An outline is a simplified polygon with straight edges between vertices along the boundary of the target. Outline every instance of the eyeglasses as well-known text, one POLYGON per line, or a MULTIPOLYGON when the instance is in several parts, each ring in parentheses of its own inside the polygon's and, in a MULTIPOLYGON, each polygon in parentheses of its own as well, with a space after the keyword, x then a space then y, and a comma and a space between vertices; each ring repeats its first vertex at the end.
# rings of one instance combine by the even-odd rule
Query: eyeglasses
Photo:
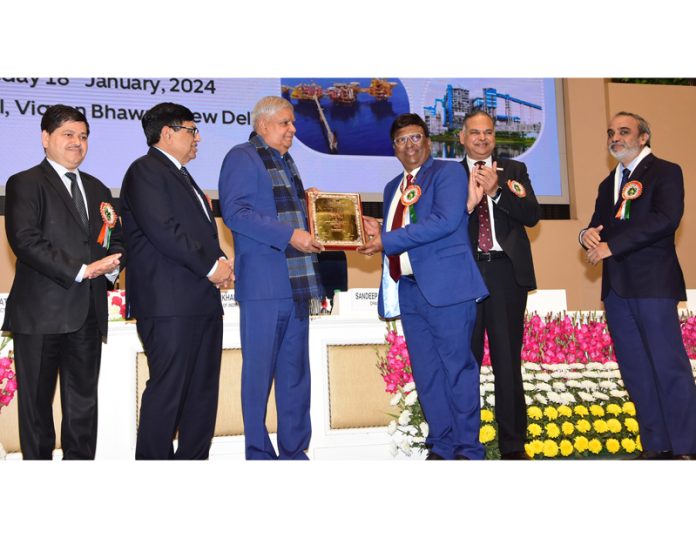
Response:
POLYGON ((177 131, 180 129, 184 129, 192 134, 193 138, 194 137, 200 132, 198 128, 196 127, 188 127, 181 125, 168 125, 168 128, 169 127, 175 131, 177 131))
POLYGON ((406 145, 407 141, 410 139, 413 144, 417 145, 421 143, 424 137, 423 133, 415 133, 413 134, 405 135, 394 139, 393 142, 395 146, 400 147, 406 145))

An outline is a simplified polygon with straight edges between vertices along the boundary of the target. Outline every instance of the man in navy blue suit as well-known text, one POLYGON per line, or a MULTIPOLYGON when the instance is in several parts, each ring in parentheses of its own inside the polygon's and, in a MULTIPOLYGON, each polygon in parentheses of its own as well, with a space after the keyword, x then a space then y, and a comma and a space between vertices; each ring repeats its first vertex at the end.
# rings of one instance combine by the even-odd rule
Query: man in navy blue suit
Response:
POLYGON ((644 459, 693 459, 696 455, 696 387, 682 339, 677 309, 678 300, 686 300, 684 279, 675 250, 675 235, 684 211, 684 189, 682 171, 678 165, 655 157, 650 148, 650 126, 640 115, 620 111, 612 118, 607 131, 609 152, 620 163, 600 185, 594 213, 588 227, 581 231, 580 242, 587 251, 587 259, 593 265, 603 260, 602 293, 609 329, 614 342, 616 356, 625 385, 635 405, 640 428, 644 459))
POLYGON ((479 368, 471 350, 471 341, 476 315, 476 301, 488 296, 488 292, 473 258, 468 232, 468 216, 483 196, 483 187, 467 179, 465 171, 459 163, 431 159, 431 143, 427 126, 417 114, 402 114, 393 122, 390 134, 396 155, 404 169, 384 189, 384 219, 381 231, 376 219, 365 217, 366 232, 373 237, 360 251, 369 255, 384 251, 383 274, 379 297, 379 315, 388 319, 400 315, 409 350, 416 387, 429 428, 426 444, 430 449, 427 460, 483 459, 485 450, 479 440, 480 416, 479 368))
POLYGON ((214 431, 217 409, 222 342, 222 309, 219 288, 230 286, 233 277, 231 265, 220 248, 216 223, 206 197, 184 166, 197 156, 197 148, 201 138, 189 108, 173 103, 160 103, 147 112, 141 120, 150 151, 132 163, 125 175, 121 191, 125 245, 133 261, 126 274, 126 287, 129 315, 137 318, 137 329, 147 358, 150 375, 142 398, 136 448, 136 459, 207 459, 214 431), (178 447, 174 453, 172 441, 178 431, 178 447))
POLYGON ((219 183, 220 203, 224 221, 233 233, 235 253, 235 294, 240 306, 240 329, 243 359, 242 374, 242 402, 246 459, 306 460, 311 434, 310 409, 310 378, 308 345, 309 313, 320 313, 322 292, 316 255, 322 248, 308 232, 305 193, 298 169, 289 153, 296 132, 294 112, 290 102, 278 96, 267 96, 258 101, 252 112, 253 131, 248 142, 236 146, 229 151, 222 165, 219 183), (278 421, 278 454, 274 449, 265 425, 268 398, 274 380, 278 421))

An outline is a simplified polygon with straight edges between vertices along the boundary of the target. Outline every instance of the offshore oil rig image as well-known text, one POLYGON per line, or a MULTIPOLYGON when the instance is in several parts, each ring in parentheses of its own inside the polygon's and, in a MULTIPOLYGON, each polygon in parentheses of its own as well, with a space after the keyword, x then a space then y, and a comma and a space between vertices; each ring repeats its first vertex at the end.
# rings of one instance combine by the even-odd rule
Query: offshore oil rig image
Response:
POLYGON ((378 101, 388 100, 392 96, 393 88, 398 84, 395 82, 390 82, 383 79, 373 78, 369 86, 365 88, 358 82, 352 82, 348 83, 340 82, 334 82, 329 88, 324 88, 315 82, 307 83, 301 83, 293 87, 284 85, 280 88, 284 97, 297 100, 309 100, 320 99, 324 97, 330 98, 335 103, 345 105, 355 105, 357 102, 358 94, 362 93, 367 94, 373 97, 378 101))
POLYGON ((394 88, 398 83, 378 78, 372 78, 368 87, 363 87, 360 82, 333 82, 330 86, 325 88, 315 82, 302 82, 293 86, 281 85, 281 93, 285 98, 299 102, 315 102, 319 119, 322 125, 330 153, 338 154, 338 137, 331 127, 321 103, 321 99, 329 99, 333 105, 352 108, 358 106, 358 95, 366 94, 374 98, 375 102, 385 102, 391 99, 394 88))

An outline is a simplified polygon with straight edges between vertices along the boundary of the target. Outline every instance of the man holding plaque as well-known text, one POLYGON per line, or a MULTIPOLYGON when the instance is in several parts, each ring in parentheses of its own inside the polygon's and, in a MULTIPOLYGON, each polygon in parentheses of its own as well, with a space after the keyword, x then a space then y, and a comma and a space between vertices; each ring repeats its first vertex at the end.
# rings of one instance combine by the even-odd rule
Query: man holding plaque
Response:
POLYGON ((432 159, 428 127, 417 114, 402 114, 393 122, 390 133, 395 153, 404 170, 387 184, 384 191, 384 221, 381 230, 376 219, 364 217, 366 232, 373 237, 360 251, 368 255, 384 251, 383 273, 379 297, 379 316, 390 318, 400 315, 409 350, 417 390, 429 428, 426 444, 430 450, 427 460, 484 459, 484 448, 479 439, 480 418, 479 369, 471 350, 471 338, 476 316, 476 302, 486 297, 488 292, 474 261, 467 230, 468 215, 482 197, 483 189, 472 183, 468 184, 465 172, 460 164, 432 159))
POLYGON ((640 115, 620 111, 612 118, 607 131, 609 153, 620 163, 600 184, 594 212, 588 227, 580 232, 580 243, 587 251, 587 260, 594 265, 603 260, 601 294, 623 381, 636 407, 643 449, 640 459, 696 459, 696 387, 682 338, 677 308, 678 301, 686 299, 684 279, 675 250, 675 235, 684 211, 684 187, 682 171, 678 165, 655 157, 650 148, 650 126, 640 115))
POLYGON ((240 327, 243 359, 242 374, 242 406, 245 436, 246 459, 273 459, 306 460, 311 435, 310 408, 310 378, 308 345, 309 315, 320 312, 323 292, 318 273, 316 254, 324 249, 308 232, 305 192, 296 166, 289 152, 296 131, 292 104, 281 97, 269 96, 261 99, 252 110, 253 131, 248 141, 231 149, 223 161, 219 182, 220 205, 224 221, 233 233, 235 253, 236 298, 240 306, 240 327), (265 425, 268 398, 274 380, 278 421, 277 443, 278 453, 274 449, 265 425))

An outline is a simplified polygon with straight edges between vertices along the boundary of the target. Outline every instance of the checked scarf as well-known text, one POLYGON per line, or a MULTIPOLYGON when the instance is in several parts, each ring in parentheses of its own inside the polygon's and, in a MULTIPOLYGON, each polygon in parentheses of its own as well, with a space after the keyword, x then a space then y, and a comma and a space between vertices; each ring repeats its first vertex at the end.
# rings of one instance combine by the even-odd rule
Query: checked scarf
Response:
MULTIPOLYGON (((290 225, 293 229, 297 228, 307 230, 306 208, 305 193, 297 168, 291 156, 287 152, 284 157, 292 174, 289 179, 285 168, 277 156, 263 140, 260 136, 253 132, 248 140, 255 147, 271 178, 274 197, 279 221, 290 225)), ((285 251, 286 258, 297 316, 303 318, 310 314, 319 314, 321 310, 321 304, 324 293, 318 275, 318 263, 316 255, 303 253, 288 244, 285 251)))

